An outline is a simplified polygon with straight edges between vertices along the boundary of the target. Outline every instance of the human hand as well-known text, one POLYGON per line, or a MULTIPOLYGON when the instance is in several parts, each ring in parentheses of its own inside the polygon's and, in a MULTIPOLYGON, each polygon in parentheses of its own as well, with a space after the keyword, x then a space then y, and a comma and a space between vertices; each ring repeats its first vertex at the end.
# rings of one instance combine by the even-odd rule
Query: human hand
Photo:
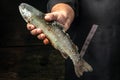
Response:
MULTIPOLYGON (((67 30, 69 29, 71 23, 72 23, 74 16, 74 12, 71 7, 65 4, 58 4, 56 5, 52 8, 51 13, 47 13, 45 16, 45 20, 48 21, 54 21, 54 20, 58 22, 63 25, 64 29, 67 30), (65 8, 62 8, 63 7, 65 8)), ((38 40, 39 39, 42 39, 44 44, 48 44, 49 43, 49 39, 47 39, 47 38, 44 33, 43 33, 41 29, 37 28, 33 25, 28 23, 27 25, 27 29, 30 30, 31 34, 33 35, 37 35, 38 40)))
POLYGON ((43 33, 41 29, 37 28, 33 25, 28 23, 27 25, 27 29, 30 30, 31 34, 33 35, 37 35, 37 38, 43 40, 44 45, 45 44, 48 44, 49 42, 49 41, 46 37, 44 33, 43 33))

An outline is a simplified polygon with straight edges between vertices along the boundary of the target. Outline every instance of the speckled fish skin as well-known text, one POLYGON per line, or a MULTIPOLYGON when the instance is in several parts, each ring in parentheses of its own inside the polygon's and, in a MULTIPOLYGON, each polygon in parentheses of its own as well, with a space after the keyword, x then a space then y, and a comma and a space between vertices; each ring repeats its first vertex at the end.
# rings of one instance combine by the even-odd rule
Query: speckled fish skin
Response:
POLYGON ((22 16, 24 20, 28 23, 32 24, 36 26, 36 28, 40 28, 46 36, 50 41, 52 45, 55 49, 59 50, 65 59, 69 57, 70 57, 70 58, 72 61, 73 62, 76 75, 79 77, 83 75, 83 71, 84 72, 92 71, 93 70, 91 66, 81 57, 78 51, 78 50, 77 46, 73 43, 69 36, 64 30, 62 26, 62 25, 55 21, 51 22, 48 22, 44 20, 44 16, 46 15, 35 8, 30 5, 29 5, 25 3, 21 3, 19 6, 19 9, 22 16))

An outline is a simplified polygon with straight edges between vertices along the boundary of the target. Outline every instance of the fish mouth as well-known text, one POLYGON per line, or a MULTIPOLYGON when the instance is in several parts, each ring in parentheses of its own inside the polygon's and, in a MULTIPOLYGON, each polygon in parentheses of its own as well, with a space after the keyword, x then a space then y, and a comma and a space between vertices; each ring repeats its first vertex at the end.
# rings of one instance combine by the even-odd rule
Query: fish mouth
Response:
POLYGON ((25 5, 25 3, 21 3, 19 6, 19 10, 22 15, 24 14, 24 11, 23 11, 25 8, 26 3, 25 5))
POLYGON ((30 9, 29 11, 29 6, 25 3, 21 3, 19 6, 19 10, 22 16, 27 23, 29 19, 30 21, 30 19, 32 15, 30 9))

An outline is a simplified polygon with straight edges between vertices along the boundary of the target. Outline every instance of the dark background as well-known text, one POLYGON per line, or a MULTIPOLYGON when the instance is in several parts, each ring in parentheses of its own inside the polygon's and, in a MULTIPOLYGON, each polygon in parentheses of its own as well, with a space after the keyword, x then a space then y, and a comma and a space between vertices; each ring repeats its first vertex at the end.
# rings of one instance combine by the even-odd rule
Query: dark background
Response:
POLYGON ((50 45, 45 45, 39 40, 34 36, 32 36, 28 30, 27 30, 25 21, 22 18, 19 12, 18 7, 20 3, 24 2, 29 4, 35 7, 44 12, 46 12, 46 6, 47 0, 0 0, 0 41, 0 80, 61 80, 65 77, 63 77, 64 73, 64 61, 60 54, 55 54, 60 52, 54 50, 50 45), (53 52, 54 54, 52 54, 53 52))
MULTIPOLYGON (((48 0, 0 0, 0 80, 64 80, 64 60, 58 51, 54 50, 50 45, 45 45, 39 40, 34 36, 32 36, 28 30, 27 30, 25 21, 24 21, 19 12, 18 7, 20 3, 24 2, 30 4, 35 7, 44 12, 46 12, 46 4, 48 0)), ((119 66, 118 67, 119 59, 119 55, 116 59, 116 56, 112 56, 115 58, 116 62, 117 63, 113 62, 113 74, 119 77, 119 66), (117 73, 118 75, 116 75, 117 73)), ((114 76, 112 75, 114 79, 112 80, 118 80, 118 77, 114 78, 114 76)))
POLYGON ((44 12, 46 12, 46 6, 47 0, 40 0, 42 1, 38 0, 18 0, 14 1, 6 0, 2 0, 0 4, 0 8, 1 8, 0 10, 3 10, 0 12, 1 14, 0 20, 1 24, 1 29, 0 34, 1 38, 0 43, 1 46, 15 46, 22 45, 20 46, 25 45, 32 44, 32 42, 35 42, 36 44, 36 40, 30 39, 33 38, 35 39, 35 37, 31 36, 31 33, 30 35, 28 30, 27 32, 26 25, 25 21, 22 18, 19 12, 18 7, 20 3, 24 2, 32 5, 40 10, 44 12))

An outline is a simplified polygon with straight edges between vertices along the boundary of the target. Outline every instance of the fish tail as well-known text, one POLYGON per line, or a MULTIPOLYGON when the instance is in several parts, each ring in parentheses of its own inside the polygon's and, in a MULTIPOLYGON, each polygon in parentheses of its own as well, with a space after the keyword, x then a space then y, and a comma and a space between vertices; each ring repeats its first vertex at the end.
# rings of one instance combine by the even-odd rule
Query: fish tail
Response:
POLYGON ((81 58, 79 61, 74 63, 74 67, 76 75, 79 77, 83 75, 83 72, 88 72, 91 71, 89 72, 93 71, 93 67, 92 69, 91 65, 88 64, 85 60, 81 58))

